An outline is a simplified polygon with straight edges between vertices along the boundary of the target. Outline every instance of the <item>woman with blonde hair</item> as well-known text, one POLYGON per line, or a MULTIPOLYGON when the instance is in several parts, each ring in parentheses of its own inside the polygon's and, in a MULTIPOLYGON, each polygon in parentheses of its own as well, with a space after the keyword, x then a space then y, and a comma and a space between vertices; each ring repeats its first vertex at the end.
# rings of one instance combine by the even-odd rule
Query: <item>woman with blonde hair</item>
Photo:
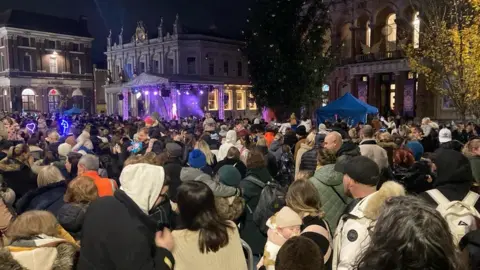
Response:
POLYGON ((37 181, 38 188, 27 193, 16 203, 16 211, 20 214, 29 210, 46 210, 56 215, 58 211, 64 204, 63 197, 67 189, 67 185, 62 174, 57 167, 50 165, 42 168, 38 174, 37 181))
POLYGON ((78 247, 75 243, 74 239, 63 230, 54 216, 50 212, 44 211, 28 211, 17 217, 6 232, 6 236, 10 244, 7 247, 0 249, 0 269, 56 269, 69 270, 74 268, 75 260, 78 251, 78 247))
POLYGON ((308 181, 300 180, 301 181, 296 181, 290 186, 286 195, 286 204, 302 218, 303 224, 301 227, 302 235, 314 241, 318 246, 324 255, 324 261, 326 266, 330 269, 332 253, 332 234, 327 222, 324 219, 325 213, 322 209, 321 201, 318 193, 316 190, 314 185, 308 181))
POLYGON ((199 140, 196 144, 195 150, 196 149, 197 149, 201 151, 205 156, 206 157, 207 165, 213 169, 217 165, 217 161, 216 157, 211 151, 209 146, 207 142, 203 140, 199 140))
POLYGON ((311 132, 307 137, 304 143, 301 144, 299 150, 298 148, 297 155, 295 161, 295 173, 296 179, 299 172, 300 171, 301 159, 304 153, 308 152, 308 151, 312 150, 315 145, 316 132, 311 132))
POLYGON ((474 177, 477 186, 478 185, 480 184, 480 139, 473 139, 466 143, 462 151, 464 155, 468 157, 471 165, 473 177, 474 177))
POLYGON ((92 178, 84 176, 79 176, 69 183, 65 194, 63 198, 65 203, 58 212, 57 217, 60 225, 72 235, 75 239, 79 240, 81 235, 81 231, 86 212, 90 203, 98 198, 98 190, 92 178))

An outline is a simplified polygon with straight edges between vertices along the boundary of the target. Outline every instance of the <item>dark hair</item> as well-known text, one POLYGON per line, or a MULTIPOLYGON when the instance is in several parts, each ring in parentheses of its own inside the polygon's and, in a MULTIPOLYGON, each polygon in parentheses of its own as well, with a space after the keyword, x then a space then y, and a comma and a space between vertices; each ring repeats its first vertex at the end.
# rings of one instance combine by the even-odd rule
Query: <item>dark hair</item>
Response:
POLYGON ((275 263, 275 269, 280 270, 290 270, 294 269, 311 270, 321 270, 326 269, 324 262, 324 255, 321 250, 319 246, 311 239, 304 236, 297 236, 291 238, 284 243, 278 253, 275 263))
POLYGON ((227 158, 230 159, 240 160, 240 151, 234 146, 233 146, 228 150, 227 154, 227 158))
POLYGON ((215 199, 212 190, 204 183, 197 181, 187 181, 178 188, 177 198, 178 208, 180 213, 181 227, 191 231, 199 231, 199 240, 198 245, 201 253, 216 252, 221 248, 225 247, 229 242, 229 238, 227 229, 235 229, 228 221, 221 219, 217 212, 215 204, 215 199))
POLYGON ((387 269, 450 270, 462 270, 466 269, 461 260, 448 225, 444 218, 433 208, 417 197, 409 196, 399 196, 387 200, 371 235, 371 242, 361 255, 354 269, 362 270, 366 269, 373 270, 387 269))
POLYGON ((259 150, 258 149, 254 149, 249 152, 246 165, 248 169, 261 168, 263 168, 267 166, 263 153, 259 150))
POLYGON ((71 165, 71 169, 69 174, 69 178, 73 180, 76 176, 77 178, 78 170, 78 163, 80 159, 82 156, 83 155, 75 152, 69 152, 67 156, 68 161, 71 165))

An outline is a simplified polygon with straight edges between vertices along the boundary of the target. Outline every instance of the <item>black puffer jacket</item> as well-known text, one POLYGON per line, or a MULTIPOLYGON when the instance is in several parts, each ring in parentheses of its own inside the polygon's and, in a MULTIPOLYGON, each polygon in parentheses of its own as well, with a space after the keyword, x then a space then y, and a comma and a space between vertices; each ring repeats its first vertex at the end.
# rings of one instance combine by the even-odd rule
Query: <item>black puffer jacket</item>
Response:
POLYGON ((317 166, 317 148, 314 148, 304 153, 301 158, 300 169, 301 170, 311 171, 315 171, 317 166))
POLYGON ((88 208, 88 204, 67 203, 61 207, 57 214, 57 219, 60 225, 73 236, 76 240, 80 240, 83 222, 88 208))
POLYGON ((455 150, 456 151, 461 152, 464 145, 460 142, 456 140, 453 140, 448 142, 440 144, 439 148, 455 150))

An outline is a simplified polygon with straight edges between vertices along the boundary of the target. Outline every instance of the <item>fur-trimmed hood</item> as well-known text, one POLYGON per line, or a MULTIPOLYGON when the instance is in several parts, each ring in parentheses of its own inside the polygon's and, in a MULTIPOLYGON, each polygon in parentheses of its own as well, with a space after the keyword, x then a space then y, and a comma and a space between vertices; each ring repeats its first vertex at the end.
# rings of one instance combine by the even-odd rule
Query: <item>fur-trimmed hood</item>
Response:
POLYGON ((359 217, 365 217, 371 220, 376 220, 379 216, 385 201, 392 197, 401 196, 405 196, 406 194, 404 187, 400 184, 393 181, 389 181, 384 183, 380 189, 376 192, 368 196, 361 201, 350 214, 359 217))
POLYGON ((30 270, 28 269, 41 270, 47 269, 56 270, 67 270, 74 269, 75 262, 77 257, 78 248, 73 244, 61 239, 52 238, 48 239, 33 240, 36 242, 41 241, 42 243, 37 246, 28 246, 31 244, 10 246, 0 249, 0 269, 11 270, 30 270))

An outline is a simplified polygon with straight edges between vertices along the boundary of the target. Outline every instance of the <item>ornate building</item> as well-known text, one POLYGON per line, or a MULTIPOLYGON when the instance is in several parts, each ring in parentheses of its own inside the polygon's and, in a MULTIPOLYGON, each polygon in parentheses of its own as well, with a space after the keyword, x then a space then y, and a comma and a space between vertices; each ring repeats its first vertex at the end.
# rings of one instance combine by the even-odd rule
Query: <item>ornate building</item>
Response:
POLYGON ((8 10, 0 14, 0 110, 17 111, 55 112, 63 108, 70 108, 74 106, 91 111, 93 104, 93 82, 91 58, 91 44, 93 40, 88 32, 86 18, 82 17, 78 20, 67 19, 17 10, 8 10))
POLYGON ((379 108, 382 115, 392 113, 412 117, 422 117, 427 116, 439 119, 456 119, 455 111, 448 98, 437 96, 426 89, 423 76, 418 74, 412 73, 401 49, 402 44, 413 43, 414 47, 421 46, 424 41, 420 39, 420 34, 423 30, 419 10, 415 8, 415 1, 403 0, 334 0, 331 6, 332 26, 332 46, 339 49, 341 60, 340 64, 328 79, 330 101, 350 92, 359 98, 379 108))
POLYGON ((167 119, 171 119, 192 115, 201 116, 207 111, 222 118, 248 116, 256 113, 257 108, 249 92, 249 84, 247 70, 247 64, 240 51, 243 42, 228 37, 222 36, 214 31, 199 31, 191 29, 182 25, 177 14, 171 33, 166 31, 166 27, 162 18, 154 37, 150 37, 142 22, 138 23, 135 33, 128 42, 124 42, 123 27, 118 37, 117 42, 113 42, 111 34, 107 37, 107 55, 108 69, 111 74, 105 87, 107 107, 107 112, 122 114, 125 119, 128 115, 139 116, 150 114, 155 111, 167 119))

